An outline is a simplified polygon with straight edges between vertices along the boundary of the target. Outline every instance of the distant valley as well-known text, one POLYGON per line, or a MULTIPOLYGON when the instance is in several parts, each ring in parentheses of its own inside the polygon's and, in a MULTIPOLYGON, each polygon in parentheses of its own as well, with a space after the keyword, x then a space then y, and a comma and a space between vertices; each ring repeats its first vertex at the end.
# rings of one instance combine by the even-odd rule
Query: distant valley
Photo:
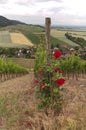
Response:
MULTIPOLYGON (((42 26, 38 25, 26 24, 20 21, 12 20, 10 20, 2 16, 0 16, 0 47, 10 47, 14 48, 16 47, 20 48, 24 47, 25 48, 29 47, 30 44, 28 43, 34 44, 32 45, 38 46, 39 43, 40 45, 40 37, 42 36, 44 40, 43 42, 46 43, 45 36, 45 28, 42 26), (13 35, 15 35, 15 36, 14 41, 18 41, 16 42, 14 43, 16 44, 11 44, 13 43, 12 41, 12 37, 14 37, 13 35), (24 38, 24 37, 26 38, 28 42, 25 43, 22 39, 24 38), (9 40, 7 40, 11 42, 7 42, 6 39, 10 39, 9 40), (20 34, 23 38, 19 38, 20 36, 20 34), (8 32, 7 34, 9 35, 6 35, 6 33, 7 31, 8 32), (20 41, 18 40, 20 39, 20 41)), ((67 38, 65 35, 67 32, 73 36, 77 36, 77 37, 86 39, 85 34, 86 36, 86 29, 85 27, 69 26, 53 26, 52 24, 51 29, 51 39, 50 37, 51 41, 51 46, 54 47, 58 47, 62 45, 67 45, 69 47, 81 46, 75 41, 71 41, 73 40, 67 38), (76 34, 78 35, 73 35, 76 34)), ((84 40, 84 45, 84 47, 86 43, 84 40)))

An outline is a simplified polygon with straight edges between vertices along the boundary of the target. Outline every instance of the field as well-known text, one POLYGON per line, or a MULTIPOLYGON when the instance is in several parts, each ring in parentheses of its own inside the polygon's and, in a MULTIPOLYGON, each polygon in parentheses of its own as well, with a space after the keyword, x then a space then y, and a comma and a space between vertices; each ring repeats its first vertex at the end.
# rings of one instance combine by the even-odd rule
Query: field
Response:
POLYGON ((38 33, 39 31, 40 35, 42 31, 43 33, 44 29, 44 28, 40 26, 26 25, 14 25, 12 26, 8 26, 0 29, 1 30, 10 31, 8 32, 15 33, 13 32, 17 33, 15 32, 20 32, 26 36, 28 40, 29 39, 34 45, 35 43, 35 45, 40 43, 39 36, 33 33, 38 33))
POLYGON ((33 43, 28 39, 21 33, 10 33, 10 37, 11 37, 12 44, 20 44, 21 45, 22 44, 30 46, 33 46, 33 43))
POLYGON ((10 33, 7 31, 0 31, 0 43, 11 43, 10 33))
POLYGON ((13 48, 18 47, 18 48, 21 47, 19 48, 26 47, 33 46, 33 43, 28 39, 21 33, 11 33, 8 31, 0 31, 0 47, 15 47, 13 48))
MULTIPOLYGON (((55 29, 51 29, 51 35, 56 38, 67 43, 69 45, 74 46, 78 46, 78 45, 70 40, 68 40, 65 36, 65 32, 66 34, 67 30, 61 30, 55 29)), ((68 30, 68 32, 69 32, 69 31, 68 30)), ((71 31, 70 30, 70 32, 71 32, 71 31)), ((73 32, 72 31, 72 33, 73 33, 73 32)))
POLYGON ((85 130, 86 128, 86 121, 85 123, 86 117, 86 83, 85 79, 80 79, 77 81, 69 80, 68 82, 66 79, 66 82, 64 86, 64 100, 63 109, 62 113, 58 116, 52 115, 47 116, 47 114, 42 111, 39 111, 37 108, 37 102, 38 102, 35 98, 35 89, 33 83, 34 76, 32 72, 31 73, 25 76, 9 80, 0 84, 0 130, 43 130, 41 129, 48 130, 85 130))
MULTIPOLYGON (((40 43, 40 36, 43 35, 45 39, 45 28, 41 26, 35 25, 14 25, 10 26, 4 27, 0 29, 2 31, 7 31, 3 33, 8 33, 6 34, 8 38, 9 37, 7 41, 9 42, 7 44, 3 42, 3 43, 2 45, 0 41, 0 46, 5 47, 5 46, 8 47, 27 47, 29 43, 31 46, 32 44, 37 45, 40 43), (12 41, 11 39, 9 35, 9 31, 11 33, 12 41), (10 41, 13 42, 11 41, 15 42, 16 43, 14 44, 10 44, 10 41), (28 41, 28 42, 25 40, 23 39, 26 39, 27 37, 28 41), (16 41, 15 41, 15 37, 18 36, 16 39, 16 41), (25 41, 22 42, 24 43, 22 43, 21 39, 25 41), (22 36, 19 35, 21 34, 22 36), (25 35, 25 38, 24 37, 25 35)), ((77 37, 81 37, 86 39, 86 30, 78 29, 74 28, 76 29, 72 28, 71 29, 65 28, 66 29, 57 28, 51 28, 51 42, 52 46, 58 46, 63 44, 65 45, 74 46, 78 46, 78 44, 75 44, 77 43, 70 41, 72 40, 68 40, 65 36, 65 32, 66 33, 68 32, 77 37)))
MULTIPOLYGON (((2 35, 0 32, 1 37, 0 35, 0 46, 5 47, 27 47, 30 42, 31 42, 31 46, 32 44, 37 45, 40 43, 40 35, 44 35, 45 38, 45 28, 41 26, 36 25, 32 26, 34 25, 11 25, 13 26, 9 26, 1 28, 0 29, 2 31, 4 31, 5 39, 3 38, 3 44, 2 45, 2 40, 1 36, 4 37, 2 35), (27 37, 28 41, 28 43, 25 39, 25 41, 22 41, 25 43, 23 44, 21 40, 21 38, 22 36, 20 36, 20 34, 23 35, 23 39, 22 37, 23 40, 24 38, 24 35, 26 40, 27 37), (15 43, 15 44, 10 44, 12 41, 13 40, 15 43), (18 40, 16 42, 14 37, 15 37, 18 36, 16 39, 18 40), (10 31, 12 39, 12 40, 11 39, 9 33, 10 31), (7 39, 7 40, 5 43, 4 41, 7 39), (20 42, 22 44, 20 45, 20 42), (19 36, 20 38, 18 38, 19 36), (16 43, 19 43, 19 44, 18 44, 16 43)), ((74 36, 78 37, 82 37, 82 38, 86 39, 86 28, 85 30, 81 29, 72 28, 70 29, 66 28, 64 29, 58 28, 54 28, 56 29, 51 28, 51 42, 52 46, 55 45, 53 46, 58 46, 63 44, 65 45, 74 46, 78 46, 78 45, 70 40, 69 40, 65 37, 65 33, 67 32, 74 36)))
MULTIPOLYGON (((45 35, 45 28, 40 26, 25 25, 12 25, 14 26, 10 26, 2 28, 0 30, 9 31, 11 33, 20 33, 24 34, 27 38, 28 39, 35 45, 38 45, 40 42, 40 35, 45 35)), ((71 45, 65 41, 63 40, 65 39, 60 39, 56 37, 53 35, 52 34, 52 29, 51 31, 51 44, 55 46, 62 45, 60 44, 64 44, 69 45, 67 44, 71 45)), ((45 39, 45 36, 44 37, 45 39)))
POLYGON ((81 32, 73 31, 75 32, 70 32, 70 33, 73 37, 77 37, 82 38, 86 40, 86 32, 81 32))

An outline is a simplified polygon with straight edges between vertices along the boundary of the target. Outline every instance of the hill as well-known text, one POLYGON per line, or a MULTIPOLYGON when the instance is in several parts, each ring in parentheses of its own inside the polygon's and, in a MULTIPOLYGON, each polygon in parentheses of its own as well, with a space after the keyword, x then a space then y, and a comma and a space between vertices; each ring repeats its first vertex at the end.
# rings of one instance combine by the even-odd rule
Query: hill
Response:
MULTIPOLYGON (((4 31, 2 30, 7 31, 9 31, 10 34, 10 32, 15 33, 15 32, 19 33, 19 32, 25 35, 29 41, 30 40, 33 44, 38 45, 40 42, 40 36, 43 35, 44 37, 44 41, 46 44, 45 37, 45 28, 43 26, 37 25, 31 25, 33 24, 28 25, 19 21, 14 20, 10 20, 2 16, 0 16, 0 28, 1 26, 0 31, 4 31)), ((53 46, 57 46, 57 47, 62 44, 69 44, 67 43, 62 40, 56 38, 52 36, 51 37, 51 42, 53 48, 53 46)), ((4 44, 4 48, 5 46, 5 45, 9 47, 13 47, 13 45, 9 44, 10 45, 4 44)))
POLYGON ((12 20, 6 18, 2 16, 0 16, 0 27, 3 27, 11 25, 22 24, 26 24, 21 22, 20 21, 12 20))
MULTIPOLYGON (((20 24, 17 22, 18 23, 17 25, 14 21, 15 25, 13 25, 9 23, 9 26, 2 26, 4 27, 0 28, 0 31, 9 31, 11 33, 19 33, 19 32, 25 35, 27 38, 28 39, 35 45, 38 45, 40 42, 40 36, 42 35, 44 38, 44 43, 46 43, 45 38, 45 28, 42 26, 38 25, 34 25, 30 24, 31 25, 24 24, 20 24)), ((51 41, 52 47, 59 47, 61 45, 74 46, 78 46, 78 44, 75 44, 77 43, 70 41, 72 40, 68 40, 65 36, 65 33, 69 30, 63 30, 65 31, 61 30, 53 29, 51 27, 51 41)))
MULTIPOLYGON (((41 34, 44 38, 44 42, 46 43, 45 38, 45 28, 41 26, 37 25, 30 25, 16 24, 18 25, 13 25, 9 26, 11 25, 1 28, 0 31, 4 31, 2 30, 6 31, 13 32, 20 32, 26 36, 33 44, 38 45, 40 42, 40 38, 41 34)), ((59 47, 57 46, 64 44, 68 45, 68 43, 67 43, 62 40, 58 39, 55 37, 51 36, 51 41, 52 47, 55 46, 59 47)))

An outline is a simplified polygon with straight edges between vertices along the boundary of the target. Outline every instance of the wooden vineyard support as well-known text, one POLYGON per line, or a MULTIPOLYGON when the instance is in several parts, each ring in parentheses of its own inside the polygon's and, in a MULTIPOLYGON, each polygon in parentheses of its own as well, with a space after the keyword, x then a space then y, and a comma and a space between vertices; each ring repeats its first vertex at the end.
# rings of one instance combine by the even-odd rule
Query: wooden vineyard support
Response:
MULTIPOLYGON (((49 65, 50 67, 51 63, 51 48, 50 35, 50 31, 51 19, 50 18, 46 18, 45 21, 46 26, 45 24, 46 30, 46 37, 45 35, 46 39, 46 44, 47 56, 46 54, 47 58, 46 56, 47 60, 47 65, 49 65)), ((49 82, 50 86, 52 86, 51 76, 51 73, 49 71, 48 74, 49 82)), ((52 91, 53 91, 52 87, 51 87, 50 91, 51 99, 51 103, 53 102, 53 98, 52 91)), ((51 105, 51 106, 52 106, 53 105, 51 105)), ((51 107, 51 109, 52 109, 52 108, 51 107)))
POLYGON ((47 17, 46 19, 45 17, 45 27, 46 35, 45 36, 46 40, 46 44, 47 56, 47 62, 49 65, 50 61, 51 49, 50 36, 50 31, 51 19, 47 17))

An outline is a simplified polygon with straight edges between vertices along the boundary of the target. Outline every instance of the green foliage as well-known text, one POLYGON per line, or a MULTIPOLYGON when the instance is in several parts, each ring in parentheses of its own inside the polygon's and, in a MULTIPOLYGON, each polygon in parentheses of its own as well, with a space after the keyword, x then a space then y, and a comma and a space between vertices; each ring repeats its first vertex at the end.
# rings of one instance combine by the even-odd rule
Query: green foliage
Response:
POLYGON ((73 36, 68 33, 65 33, 65 36, 72 41, 76 43, 82 47, 86 46, 86 40, 84 38, 76 37, 73 36))
POLYGON ((46 64, 46 50, 43 50, 41 46, 39 45, 36 52, 35 64, 34 71, 37 72, 40 68, 42 66, 46 64))
POLYGON ((3 57, 16 57, 14 58, 18 57, 17 58, 23 57, 27 58, 31 58, 31 54, 35 54, 36 49, 33 47, 30 48, 30 46, 28 50, 28 48, 4 48, 0 47, 0 55, 3 57), (20 52, 21 49, 21 54, 20 52), (21 55, 18 55, 19 54, 21 55))
POLYGON ((61 111, 61 107, 63 100, 62 96, 60 92, 62 91, 62 88, 59 87, 59 85, 57 85, 55 81, 58 79, 62 78, 62 75, 57 72, 54 72, 55 67, 55 63, 53 67, 52 64, 48 66, 47 63, 45 66, 41 68, 41 72, 42 72, 41 74, 39 70, 38 73, 38 79, 37 77, 38 81, 38 85, 37 94, 39 100, 40 98, 40 102, 39 107, 42 109, 46 110, 49 115, 49 113, 48 109, 50 109, 50 110, 55 112, 58 113, 61 111))
POLYGON ((79 76, 76 74, 86 73, 86 61, 79 58, 81 57, 77 56, 73 56, 75 55, 68 57, 64 59, 61 59, 60 61, 60 65, 63 72, 63 75, 68 75, 69 77, 69 74, 73 74, 73 77, 75 75, 79 76))
POLYGON ((36 96, 39 100, 39 108, 45 110, 49 115, 49 112, 52 111, 56 113, 59 113, 61 110, 61 106, 63 101, 62 96, 60 92, 62 91, 62 87, 61 89, 60 86, 61 85, 64 83, 64 79, 62 79, 62 74, 60 72, 62 71, 58 68, 55 67, 59 66, 59 60, 55 59, 55 58, 50 56, 49 54, 49 58, 48 56, 50 62, 48 64, 47 57, 47 53, 48 53, 45 48, 43 43, 41 41, 41 45, 38 48, 36 53, 35 68, 36 77, 36 81, 33 82, 37 83, 34 85, 37 85, 36 92, 36 96), (57 84, 58 80, 60 80, 60 83, 62 83, 62 84, 58 84, 58 82, 57 84), (59 70, 56 70, 57 69, 59 70), (50 108, 50 111, 49 110, 50 108))
POLYGON ((11 57, 16 55, 16 51, 20 50, 17 48, 1 48, 0 46, 0 55, 6 54, 4 55, 11 57))
POLYGON ((14 64, 14 63, 10 61, 6 61, 5 59, 0 58, 0 73, 3 73, 1 74, 6 73, 28 73, 28 70, 23 67, 19 66, 20 65, 14 64))
POLYGON ((40 68, 41 67, 45 65, 46 63, 47 58, 46 60, 46 54, 47 54, 44 46, 45 46, 44 38, 43 36, 41 41, 40 39, 40 46, 39 44, 36 51, 36 55, 35 62, 34 71, 37 72, 40 68))

